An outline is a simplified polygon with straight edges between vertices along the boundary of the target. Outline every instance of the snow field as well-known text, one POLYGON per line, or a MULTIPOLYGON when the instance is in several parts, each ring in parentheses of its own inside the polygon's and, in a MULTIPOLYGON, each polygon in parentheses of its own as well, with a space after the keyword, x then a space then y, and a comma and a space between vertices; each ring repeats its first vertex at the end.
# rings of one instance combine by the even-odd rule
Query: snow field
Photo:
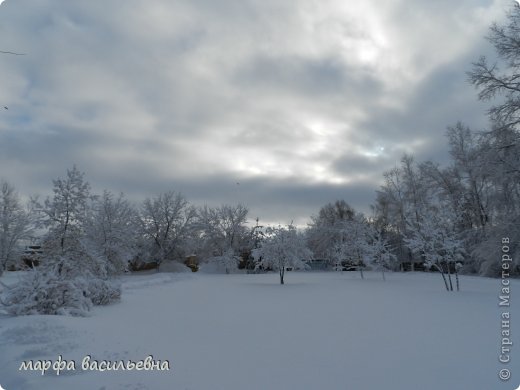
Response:
MULTIPOLYGON (((502 384, 497 375, 502 366, 498 361, 500 335, 499 280, 476 277, 461 277, 462 292, 446 292, 439 274, 387 274, 387 281, 382 281, 379 273, 367 272, 365 281, 355 272, 288 272, 285 285, 279 285, 278 274, 246 275, 172 274, 157 273, 124 276, 122 303, 93 309, 91 317, 79 318, 55 316, 0 317, 0 384, 7 390, 60 389, 129 389, 238 390, 367 389, 404 390, 515 389, 520 381, 520 371, 514 371, 510 382, 502 384), (171 371, 81 371, 81 360, 88 355, 101 360, 141 360, 152 354, 156 360, 169 360, 171 371), (62 372, 58 377, 54 372, 18 371, 21 361, 29 359, 57 359, 60 354, 67 360, 76 361, 76 371, 62 372)), ((520 292, 520 282, 513 280, 512 289, 520 292)), ((511 312, 518 313, 517 305, 510 308, 511 312)), ((513 361, 520 353, 513 350, 513 361)))

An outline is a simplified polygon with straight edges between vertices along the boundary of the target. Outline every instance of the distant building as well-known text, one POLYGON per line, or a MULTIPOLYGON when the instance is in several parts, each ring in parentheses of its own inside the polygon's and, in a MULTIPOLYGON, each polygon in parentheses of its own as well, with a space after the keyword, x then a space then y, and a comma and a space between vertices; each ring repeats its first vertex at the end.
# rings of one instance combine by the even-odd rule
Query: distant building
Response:
POLYGON ((310 270, 325 270, 329 267, 328 266, 329 263, 327 259, 311 259, 305 262, 310 268, 310 270))
POLYGON ((30 245, 25 247, 24 251, 22 252, 21 259, 22 265, 26 267, 33 268, 40 265, 41 257, 43 251, 41 245, 30 245))
POLYGON ((186 256, 184 263, 186 266, 192 270, 192 272, 197 272, 199 267, 199 263, 198 260, 197 255, 193 254, 192 255, 186 256))

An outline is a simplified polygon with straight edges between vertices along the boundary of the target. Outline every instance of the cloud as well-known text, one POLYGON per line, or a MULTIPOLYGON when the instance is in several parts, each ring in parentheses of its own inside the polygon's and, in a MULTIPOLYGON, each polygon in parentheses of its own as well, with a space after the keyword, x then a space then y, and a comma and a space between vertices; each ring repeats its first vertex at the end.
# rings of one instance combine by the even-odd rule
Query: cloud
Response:
POLYGON ((491 21, 501 18, 507 5, 502 1, 367 1, 355 5, 336 0, 263 1, 155 0, 148 1, 74 2, 62 0, 17 1, 4 3, 0 12, 0 49, 25 52, 26 56, 0 56, 0 102, 10 107, 0 115, 0 174, 27 193, 49 191, 52 180, 76 163, 96 187, 122 190, 135 200, 168 189, 179 189, 195 202, 222 203, 242 202, 269 220, 305 219, 324 204, 341 197, 367 213, 384 171, 394 166, 404 152, 415 152, 418 158, 447 159, 443 134, 446 126, 467 118, 476 127, 485 126, 484 105, 476 101, 473 88, 467 84, 465 72, 475 57, 490 50, 483 38, 491 21))

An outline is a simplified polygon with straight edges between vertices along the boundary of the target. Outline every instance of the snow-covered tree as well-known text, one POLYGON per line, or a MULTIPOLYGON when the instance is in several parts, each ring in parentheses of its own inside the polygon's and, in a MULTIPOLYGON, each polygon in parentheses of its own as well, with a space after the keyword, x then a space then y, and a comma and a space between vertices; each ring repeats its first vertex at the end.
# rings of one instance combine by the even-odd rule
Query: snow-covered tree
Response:
POLYGON ((84 179, 84 175, 75 168, 68 170, 66 178, 54 180, 53 197, 47 199, 40 209, 44 216, 42 223, 49 229, 43 240, 43 250, 41 266, 24 275, 20 283, 5 289, 2 294, 1 302, 10 314, 60 314, 85 315, 92 305, 107 304, 119 299, 121 291, 119 287, 108 280, 108 270, 106 258, 85 236, 90 195, 90 186, 84 179))
POLYGON ((396 249, 399 262, 411 261, 410 254, 407 248, 404 244, 403 239, 408 234, 407 225, 408 206, 407 205, 408 200, 406 196, 407 191, 403 174, 402 169, 396 167, 383 174, 385 181, 381 188, 376 193, 375 218, 383 223, 388 230, 394 234, 394 242, 396 249))
MULTIPOLYGON (((27 271, 17 284, 5 288, 0 297, 0 303, 9 314, 16 315, 44 314, 61 315, 86 316, 91 308, 95 305, 105 305, 120 300, 121 290, 119 285, 103 278, 95 277, 88 270, 83 273, 77 268, 57 270, 61 266, 71 265, 70 261, 58 261, 50 266, 49 264, 27 271)), ((84 259, 90 253, 77 253, 84 259)), ((95 259, 89 262, 96 263, 95 259)))
POLYGON ((138 233, 137 229, 138 225, 137 213, 122 193, 116 197, 108 191, 104 191, 102 195, 94 200, 91 212, 88 221, 86 229, 87 237, 92 244, 107 260, 107 270, 109 275, 123 273, 128 267, 128 262, 134 258, 137 251, 138 233))
POLYGON ((67 176, 65 179, 59 178, 53 181, 53 197, 45 200, 44 204, 37 206, 44 216, 42 222, 43 226, 50 230, 45 239, 48 250, 53 250, 65 253, 69 248, 74 246, 83 235, 88 212, 89 202, 92 198, 90 192, 90 184, 85 181, 84 174, 78 170, 75 165, 71 170, 67 170, 67 176))
POLYGON ((358 216, 354 209, 344 200, 339 200, 335 202, 327 204, 320 209, 318 215, 311 217, 311 222, 306 232, 307 236, 308 245, 316 257, 328 259, 333 265, 336 261, 334 257, 336 251, 332 249, 337 246, 342 240, 343 235, 342 231, 344 224, 357 218, 358 216))
POLYGON ((0 181, 0 277, 9 262, 14 261, 19 258, 20 253, 20 249, 19 245, 21 240, 29 238, 32 229, 32 225, 29 211, 23 207, 18 194, 12 185, 4 181, 0 181))
POLYGON ((471 229, 474 225, 471 213, 467 206, 467 200, 466 191, 463 178, 462 173, 454 164, 446 167, 441 167, 437 162, 427 161, 420 164, 420 169, 424 179, 424 185, 430 195, 434 194, 436 199, 430 196, 430 204, 442 203, 448 207, 457 218, 458 228, 459 232, 466 229, 471 229))
MULTIPOLYGON (((478 99, 494 102, 488 112, 491 122, 491 128, 487 131, 479 134, 481 146, 475 156, 477 172, 486 178, 486 185, 491 190, 483 200, 485 214, 483 216, 488 217, 485 234, 480 234, 470 247, 476 270, 483 274, 490 276, 500 275, 500 265, 497 254, 496 243, 501 237, 509 237, 512 243, 511 254, 513 258, 519 258, 520 247, 516 244, 520 238, 520 230, 517 225, 520 220, 520 86, 520 6, 515 2, 511 2, 513 5, 507 13, 503 24, 493 23, 487 38, 494 48, 496 56, 490 61, 483 56, 473 64, 473 68, 469 73, 470 82, 479 90, 478 99)), ((520 267, 518 263, 510 270, 511 274, 520 274, 520 267)))
POLYGON ((297 269, 307 269, 306 261, 312 257, 312 252, 307 246, 303 236, 292 224, 285 227, 270 227, 266 229, 266 238, 262 242, 260 247, 254 250, 253 256, 257 262, 257 268, 277 270, 280 277, 280 284, 284 284, 284 277, 287 266, 297 269))
MULTIPOLYGON (((371 226, 366 219, 363 214, 357 212, 344 201, 337 201, 333 204, 328 204, 322 208, 317 216, 313 217, 307 233, 308 242, 314 254, 326 259, 337 269, 342 269, 346 267, 354 267, 359 270, 362 278, 364 278, 363 270, 370 259, 370 263, 376 255, 377 250, 373 246, 374 236, 371 232, 371 226)), ((390 261, 394 256, 384 252, 390 261)), ((377 253, 377 257, 381 260, 382 253, 377 253)), ((389 246, 385 243, 385 249, 389 246)), ((383 247, 377 249, 382 251, 383 247)))
POLYGON ((235 255, 240 248, 240 246, 247 235, 247 231, 245 224, 247 221, 248 210, 244 205, 239 204, 235 206, 229 205, 223 205, 217 210, 219 217, 219 222, 218 227, 224 240, 225 248, 232 249, 235 255))
POLYGON ((501 242, 507 237, 509 243, 507 244, 508 250, 507 254, 512 258, 508 271, 510 275, 520 275, 520 216, 512 214, 508 219, 500 221, 501 223, 494 226, 489 231, 486 239, 471 247, 470 257, 475 259, 476 270, 482 275, 493 277, 501 277, 503 270, 503 265, 501 260, 503 255, 501 242))
POLYGON ((227 275, 237 269, 239 264, 240 259, 234 252, 230 247, 227 251, 220 255, 213 256, 207 259, 206 259, 208 263, 212 263, 216 265, 219 270, 223 270, 227 275))
POLYGON ((445 286, 448 291, 453 291, 452 269, 455 273, 457 288, 459 288, 458 271, 460 265, 464 258, 465 252, 463 240, 459 238, 455 230, 453 221, 454 215, 450 212, 448 207, 439 207, 423 210, 423 214, 420 215, 420 229, 414 230, 411 237, 404 239, 406 243, 413 252, 422 257, 428 267, 434 267, 442 276, 445 286))
POLYGON ((454 169, 456 169, 462 185, 462 192, 461 197, 463 202, 463 206, 469 216, 472 227, 476 228, 479 240, 485 233, 486 226, 491 222, 491 214, 489 208, 492 187, 490 185, 488 176, 483 168, 483 162, 482 158, 484 150, 487 149, 482 143, 477 134, 473 133, 469 128, 461 123, 457 123, 456 125, 447 129, 447 133, 450 149, 450 153, 454 162, 454 169))
POLYGON ((259 224, 259 218, 255 218, 256 224, 250 228, 248 232, 245 246, 246 246, 245 250, 241 253, 245 257, 241 260, 245 261, 242 264, 248 272, 255 269, 255 260, 253 254, 254 250, 260 247, 265 237, 264 226, 259 224))
POLYGON ((369 244, 368 227, 362 216, 359 215, 351 220, 345 220, 336 222, 335 227, 336 240, 329 250, 329 257, 333 260, 336 267, 350 266, 355 267, 360 271, 361 278, 364 278, 363 270, 366 265, 364 260, 369 257, 369 244))
POLYGON ((363 249, 364 257, 364 263, 372 268, 372 269, 381 271, 383 280, 385 280, 385 271, 393 269, 398 258, 392 252, 388 240, 384 237, 382 232, 377 230, 374 226, 369 225, 366 230, 368 235, 366 245, 363 249))
POLYGON ((227 205, 223 205, 219 207, 212 207, 204 206, 199 209, 196 223, 197 231, 197 247, 196 252, 201 258, 210 261, 215 261, 221 263, 226 259, 226 272, 236 268, 236 263, 241 251, 249 240, 249 232, 245 225, 247 219, 248 209, 244 206, 239 204, 235 206, 227 205))
POLYGON ((150 258, 160 264, 166 260, 172 260, 176 258, 181 258, 185 256, 184 247, 189 236, 192 233, 193 225, 196 215, 196 210, 186 199, 182 194, 170 191, 159 195, 154 198, 147 198, 143 203, 140 214, 141 233, 146 241, 150 258))

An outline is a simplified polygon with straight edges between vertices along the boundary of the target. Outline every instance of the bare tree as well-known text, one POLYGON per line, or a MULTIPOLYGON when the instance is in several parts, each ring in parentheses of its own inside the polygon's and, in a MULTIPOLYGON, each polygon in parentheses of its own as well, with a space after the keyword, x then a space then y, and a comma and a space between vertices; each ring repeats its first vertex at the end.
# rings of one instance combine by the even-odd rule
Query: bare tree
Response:
POLYGON ((507 22, 504 26, 493 22, 487 39, 494 47, 502 66, 502 69, 497 62, 490 63, 485 56, 481 56, 473 65, 473 69, 468 73, 469 81, 480 90, 478 96, 480 100, 490 100, 498 96, 502 97, 497 104, 490 108, 489 113, 494 123, 499 123, 505 127, 517 127, 520 123, 520 7, 516 1, 514 5, 507 14, 507 22))

